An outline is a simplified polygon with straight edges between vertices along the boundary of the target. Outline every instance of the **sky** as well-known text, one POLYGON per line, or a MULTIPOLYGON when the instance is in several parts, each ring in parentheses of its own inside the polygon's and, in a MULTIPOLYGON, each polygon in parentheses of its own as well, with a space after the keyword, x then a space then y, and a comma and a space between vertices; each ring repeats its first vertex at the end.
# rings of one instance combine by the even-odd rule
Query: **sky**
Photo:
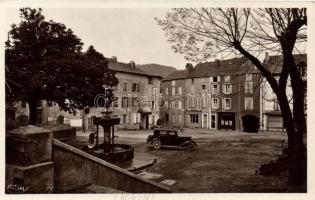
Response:
MULTIPOLYGON (((135 61, 136 64, 154 63, 171 66, 180 69, 184 69, 187 62, 182 55, 174 53, 163 31, 154 18, 156 17, 163 18, 169 9, 165 8, 47 8, 43 7, 42 13, 48 21, 51 19, 56 22, 62 23, 73 30, 74 34, 81 38, 84 44, 84 50, 91 44, 106 57, 116 56, 119 62, 124 62, 135 61)), ((8 8, 5 15, 6 19, 6 25, 5 30, 8 31, 12 23, 19 23, 19 12, 18 8, 8 8)))

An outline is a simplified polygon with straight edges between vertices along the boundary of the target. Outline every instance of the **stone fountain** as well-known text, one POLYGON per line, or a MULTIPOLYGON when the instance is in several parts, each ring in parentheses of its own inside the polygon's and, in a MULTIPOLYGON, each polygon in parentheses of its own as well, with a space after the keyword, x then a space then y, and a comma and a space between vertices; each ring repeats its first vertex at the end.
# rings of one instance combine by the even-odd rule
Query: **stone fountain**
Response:
MULTIPOLYGON (((93 124, 96 125, 96 132, 91 135, 92 141, 96 143, 92 146, 84 147, 83 150, 97 157, 110 162, 119 162, 131 160, 134 156, 134 148, 129 145, 125 144, 115 144, 114 126, 120 123, 120 118, 113 116, 111 111, 108 111, 110 104, 108 100, 105 102, 105 109, 102 113, 102 117, 93 117, 93 124), (100 139, 100 131, 99 126, 103 127, 103 143, 100 139)), ((105 93, 106 95, 108 90, 112 90, 108 88, 105 88, 105 93)))

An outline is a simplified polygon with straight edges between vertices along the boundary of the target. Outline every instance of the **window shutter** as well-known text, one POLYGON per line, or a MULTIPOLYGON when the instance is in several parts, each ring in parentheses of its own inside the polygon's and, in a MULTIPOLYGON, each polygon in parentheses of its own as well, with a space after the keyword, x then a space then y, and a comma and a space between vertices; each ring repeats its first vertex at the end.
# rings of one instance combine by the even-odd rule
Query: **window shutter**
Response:
POLYGON ((225 99, 223 97, 222 102, 222 110, 226 109, 225 108, 225 99))
POLYGON ((137 123, 141 122, 140 121, 140 113, 137 113, 137 123))
POLYGON ((209 80, 211 84, 213 81, 213 77, 209 77, 209 80))
POLYGON ((232 87, 233 89, 232 84, 230 86, 231 90, 230 88, 231 92, 232 94, 233 92, 232 87))
POLYGON ((218 82, 220 82, 220 76, 217 77, 218 82))
POLYGON ((137 113, 133 113, 133 123, 136 123, 137 121, 137 113))
POLYGON ((127 113, 126 118, 126 123, 129 123, 130 114, 129 116, 127 113))

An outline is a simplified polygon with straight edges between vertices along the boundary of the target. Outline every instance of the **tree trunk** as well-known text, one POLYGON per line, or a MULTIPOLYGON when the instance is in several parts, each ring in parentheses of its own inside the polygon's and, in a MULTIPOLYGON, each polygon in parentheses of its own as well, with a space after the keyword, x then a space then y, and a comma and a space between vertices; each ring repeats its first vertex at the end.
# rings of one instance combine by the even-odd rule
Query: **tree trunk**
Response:
POLYGON ((302 80, 297 77, 291 76, 293 80, 292 88, 293 92, 293 111, 294 129, 294 133, 291 133, 290 136, 288 134, 288 139, 290 140, 289 147, 290 166, 289 169, 289 178, 288 185, 302 185, 306 184, 307 174, 306 146, 303 141, 304 133, 306 133, 305 119, 304 112, 304 84, 302 80))
POLYGON ((306 153, 305 148, 303 142, 303 133, 302 129, 303 121, 299 120, 296 120, 296 116, 292 115, 292 113, 286 98, 285 91, 280 91, 278 98, 282 114, 284 126, 286 130, 288 137, 288 142, 289 170, 288 185, 293 186, 306 185, 306 153))
POLYGON ((303 142, 303 134, 300 133, 302 132, 294 131, 287 131, 291 133, 288 135, 289 165, 289 170, 288 185, 293 186, 306 185, 307 176, 307 172, 306 163, 307 163, 306 158, 306 153, 305 148, 303 142))

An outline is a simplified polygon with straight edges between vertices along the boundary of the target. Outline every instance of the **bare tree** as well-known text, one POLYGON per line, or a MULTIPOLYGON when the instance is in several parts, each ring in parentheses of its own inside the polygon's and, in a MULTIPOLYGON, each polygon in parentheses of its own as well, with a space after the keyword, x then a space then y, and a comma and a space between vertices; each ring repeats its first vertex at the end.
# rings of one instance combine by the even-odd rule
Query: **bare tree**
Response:
POLYGON ((301 77, 301 72, 293 55, 293 52, 300 51, 307 39, 306 35, 307 19, 306 8, 288 8, 278 9, 269 8, 265 9, 209 8, 176 8, 167 13, 165 19, 156 19, 158 23, 166 33, 169 42, 173 43, 172 48, 179 53, 184 54, 186 59, 194 61, 202 61, 219 55, 226 57, 232 54, 242 55, 252 62, 252 63, 260 72, 265 78, 273 90, 278 100, 288 137, 289 158, 290 162, 289 167, 289 176, 288 183, 291 185, 300 185, 306 183, 306 154, 305 147, 303 143, 303 135, 306 131, 305 125, 304 108, 306 81, 301 77), (275 78, 273 73, 268 68, 265 63, 260 61, 259 54, 266 51, 276 53, 282 56, 282 68, 279 80, 275 78), (291 111, 288 98, 286 92, 287 82, 290 77, 292 83, 293 103, 293 111, 291 111))

